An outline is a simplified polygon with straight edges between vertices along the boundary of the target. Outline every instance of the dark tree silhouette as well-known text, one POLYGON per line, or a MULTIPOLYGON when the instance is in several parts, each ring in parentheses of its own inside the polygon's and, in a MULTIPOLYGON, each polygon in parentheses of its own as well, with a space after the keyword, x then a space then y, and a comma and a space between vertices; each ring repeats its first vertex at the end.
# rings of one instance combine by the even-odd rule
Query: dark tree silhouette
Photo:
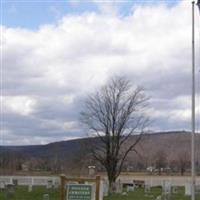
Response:
POLYGON ((130 81, 123 77, 116 77, 112 79, 98 91, 90 95, 85 102, 85 107, 81 113, 81 121, 86 124, 92 134, 98 138, 90 145, 90 151, 92 155, 106 170, 109 182, 110 190, 112 192, 114 184, 117 178, 120 174, 124 163, 130 151, 134 151, 136 145, 139 141, 141 137, 141 132, 142 134, 150 121, 145 113, 149 98, 145 96, 143 89, 138 87, 134 88, 131 86, 130 81), (135 139, 131 138, 132 134, 136 134, 135 139))
POLYGON ((157 170, 158 168, 158 174, 160 175, 162 174, 162 170, 167 166, 167 157, 166 153, 162 150, 161 150, 157 152, 156 151, 155 158, 155 166, 157 170))
POLYGON ((178 167, 182 176, 183 176, 186 171, 190 166, 190 157, 187 151, 182 151, 184 152, 180 152, 178 156, 177 161, 178 167))

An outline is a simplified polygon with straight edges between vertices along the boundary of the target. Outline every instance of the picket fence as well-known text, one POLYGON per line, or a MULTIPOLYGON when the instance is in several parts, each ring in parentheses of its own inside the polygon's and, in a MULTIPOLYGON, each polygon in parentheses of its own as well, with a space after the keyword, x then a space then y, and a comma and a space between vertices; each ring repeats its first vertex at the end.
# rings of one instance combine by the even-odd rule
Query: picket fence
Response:
POLYGON ((26 186, 30 185, 35 186, 47 186, 50 181, 52 184, 53 185, 60 185, 60 177, 56 176, 0 176, 0 182, 2 182, 6 184, 12 184, 16 180, 18 185, 26 186))

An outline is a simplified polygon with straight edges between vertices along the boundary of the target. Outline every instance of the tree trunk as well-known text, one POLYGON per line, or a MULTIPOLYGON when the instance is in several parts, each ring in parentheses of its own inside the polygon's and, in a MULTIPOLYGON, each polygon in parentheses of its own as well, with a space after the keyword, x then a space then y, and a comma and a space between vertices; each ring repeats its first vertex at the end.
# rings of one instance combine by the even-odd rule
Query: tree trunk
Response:
POLYGON ((185 172, 185 170, 182 166, 181 171, 181 176, 183 176, 185 172))
POLYGON ((110 172, 108 172, 108 176, 109 186, 109 194, 115 193, 116 191, 116 180, 115 176, 112 171, 110 172))
POLYGON ((161 176, 162 172, 161 168, 158 169, 159 176, 161 176))

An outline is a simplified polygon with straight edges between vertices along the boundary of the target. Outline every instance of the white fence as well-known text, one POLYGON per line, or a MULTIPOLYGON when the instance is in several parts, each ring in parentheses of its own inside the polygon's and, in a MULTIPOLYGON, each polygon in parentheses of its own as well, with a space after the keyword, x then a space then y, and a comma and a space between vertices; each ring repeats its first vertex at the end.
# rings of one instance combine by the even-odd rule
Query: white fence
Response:
MULTIPOLYGON (((51 187, 57 188, 60 184, 60 177, 58 176, 0 176, 0 188, 2 187, 1 186, 14 183, 16 180, 18 185, 28 186, 32 187, 33 186, 42 186, 51 187)), ((144 181, 144 185, 148 185, 151 187, 158 186, 162 186, 163 182, 167 181, 170 182, 171 186, 184 186, 191 182, 191 178, 189 177, 172 177, 159 176, 161 177, 155 176, 125 176, 123 175, 119 177, 120 181, 121 184, 128 183, 133 183, 133 180, 137 180, 144 181)), ((102 177, 101 186, 101 194, 102 196, 106 196, 108 192, 108 182, 106 176, 102 177)), ((200 177, 196 177, 196 182, 197 186, 200 186, 200 177)))
MULTIPOLYGON (((143 176, 125 175, 120 175, 118 179, 119 180, 120 178, 121 183, 133 183, 133 180, 137 180, 146 182, 150 183, 151 186, 162 186, 163 182, 166 181, 171 182, 172 186, 185 186, 185 184, 191 181, 191 177, 187 176, 143 176)), ((199 185, 200 185, 200 176, 196 177, 196 184, 199 185)), ((104 178, 106 179, 105 175, 104 178)))
POLYGON ((50 181, 54 186, 57 185, 57 186, 60 185, 60 178, 55 176, 48 176, 50 177, 44 176, 0 176, 0 182, 2 182, 6 184, 12 184, 14 179, 15 180, 16 180, 19 186, 20 185, 24 185, 41 186, 47 186, 50 181))
MULTIPOLYGON (((161 186, 163 182, 164 181, 168 181, 172 183, 172 185, 177 186, 183 186, 187 183, 191 181, 191 179, 190 177, 168 176, 134 176, 128 175, 130 176, 121 175, 119 178, 122 184, 123 183, 133 183, 133 180, 139 180, 150 183, 151 186, 161 186)), ((3 183, 8 184, 13 183, 13 180, 17 180, 19 186, 20 185, 31 185, 46 186, 50 180, 53 185, 60 185, 60 177, 58 176, 0 176, 0 182, 5 182, 3 183)), ((197 185, 200 185, 200 177, 197 177, 196 180, 197 185)), ((103 176, 102 177, 104 181, 103 182, 107 181, 107 177, 103 176)))

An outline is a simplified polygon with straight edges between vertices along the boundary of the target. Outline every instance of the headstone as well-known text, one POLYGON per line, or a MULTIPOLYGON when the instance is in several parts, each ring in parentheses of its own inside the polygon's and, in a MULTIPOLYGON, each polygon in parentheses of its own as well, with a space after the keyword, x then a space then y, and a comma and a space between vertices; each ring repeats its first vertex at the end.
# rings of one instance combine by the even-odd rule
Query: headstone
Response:
POLYGON ((116 193, 122 193, 123 187, 121 183, 120 179, 115 183, 114 184, 114 188, 115 186, 114 191, 116 191, 116 193))
POLYGON ((191 182, 190 184, 189 182, 185 184, 185 195, 187 196, 191 196, 192 192, 192 187, 191 182))
POLYGON ((17 179, 13 179, 12 181, 15 187, 18 185, 18 180, 17 179))
POLYGON ((175 194, 179 191, 178 190, 177 186, 173 186, 172 190, 173 194, 175 194))
POLYGON ((152 183, 151 182, 146 180, 144 185, 144 189, 145 193, 149 193, 151 189, 152 183))
POLYGON ((108 196, 109 189, 109 185, 105 180, 103 183, 102 189, 103 187, 103 196, 108 196))
POLYGON ((156 200, 162 200, 162 197, 160 195, 156 197, 156 200))
POLYGON ((14 184, 7 184, 6 189, 6 197, 7 199, 11 198, 15 196, 15 188, 14 184))
POLYGON ((145 184, 145 189, 144 187, 145 193, 149 193, 151 190, 151 188, 149 184, 145 184))
POLYGON ((197 183, 195 192, 198 194, 200 194, 200 184, 199 186, 197 183))
POLYGON ((4 190, 6 186, 4 181, 0 181, 0 189, 3 190, 4 190))
POLYGON ((60 182, 56 181, 54 183, 54 187, 56 190, 59 186, 59 183, 60 182))
POLYGON ((32 192, 33 187, 32 184, 29 184, 28 187, 28 192, 32 192))
POLYGON ((46 188, 48 189, 52 189, 53 185, 53 181, 52 180, 48 180, 47 183, 46 188))
POLYGON ((49 200, 49 194, 44 194, 43 196, 43 200, 49 200))
POLYGON ((127 191, 128 192, 133 192, 135 189, 134 184, 130 184, 132 185, 127 185, 127 189, 126 187, 127 191))
POLYGON ((171 196, 171 182, 167 181, 164 181, 163 184, 162 191, 164 199, 165 200, 169 200, 171 196))
POLYGON ((91 177, 95 176, 96 173, 96 169, 95 168, 97 167, 93 166, 88 166, 88 175, 91 177))

